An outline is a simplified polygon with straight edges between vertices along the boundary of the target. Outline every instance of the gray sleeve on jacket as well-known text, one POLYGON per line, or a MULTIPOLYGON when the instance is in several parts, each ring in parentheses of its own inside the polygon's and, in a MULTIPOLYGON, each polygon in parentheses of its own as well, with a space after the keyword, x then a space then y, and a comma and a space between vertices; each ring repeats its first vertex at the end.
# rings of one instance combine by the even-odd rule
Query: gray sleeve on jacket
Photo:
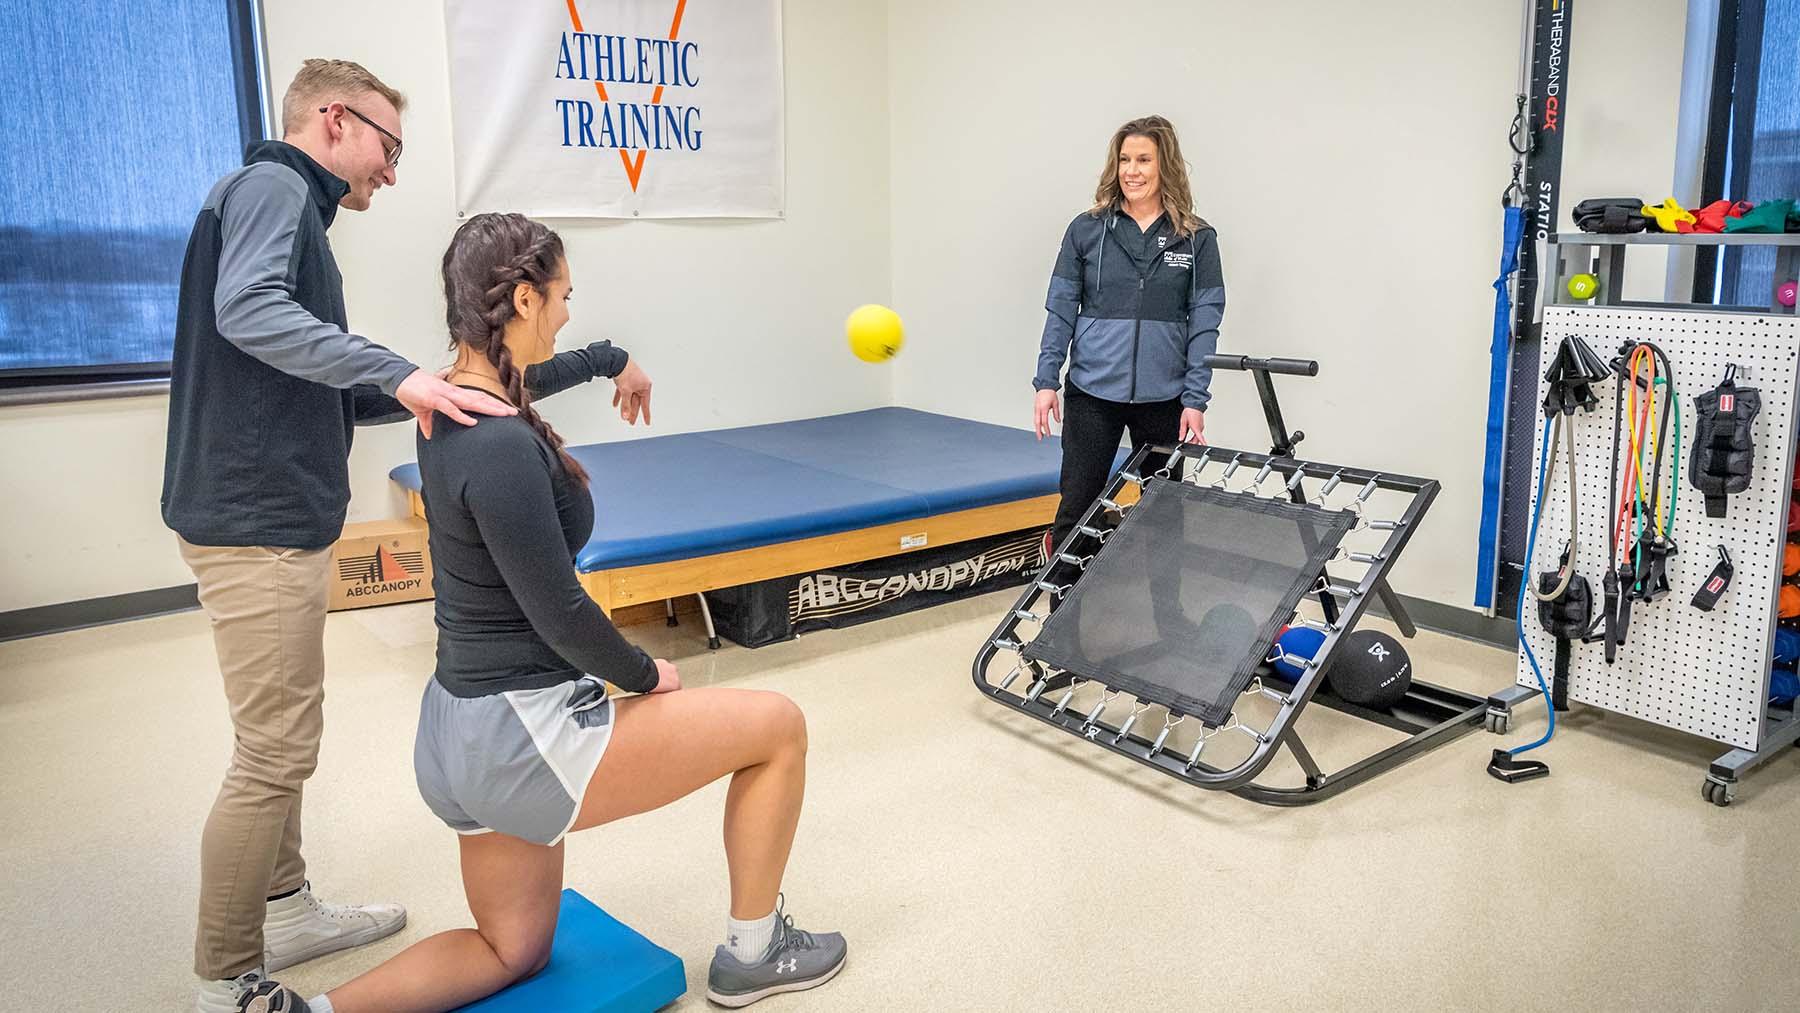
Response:
POLYGON ((220 334, 238 348, 267 365, 296 377, 339 388, 370 384, 391 395, 416 367, 406 359, 367 339, 320 320, 293 300, 291 276, 293 255, 301 216, 310 197, 302 180, 283 166, 253 167, 228 188, 219 203, 222 243, 213 305, 220 334))
POLYGON ((1216 353, 1220 326, 1225 308, 1225 289, 1216 234, 1208 228, 1196 236, 1186 354, 1187 363, 1181 400, 1184 407, 1205 410, 1210 400, 1211 368, 1205 365, 1206 356, 1216 353))
POLYGON ((1076 247, 1075 234, 1076 219, 1065 232, 1049 285, 1046 301, 1047 317, 1040 341, 1040 346, 1033 386, 1036 390, 1056 390, 1060 385, 1060 374, 1068 355, 1079 312, 1083 281, 1084 259, 1076 247))

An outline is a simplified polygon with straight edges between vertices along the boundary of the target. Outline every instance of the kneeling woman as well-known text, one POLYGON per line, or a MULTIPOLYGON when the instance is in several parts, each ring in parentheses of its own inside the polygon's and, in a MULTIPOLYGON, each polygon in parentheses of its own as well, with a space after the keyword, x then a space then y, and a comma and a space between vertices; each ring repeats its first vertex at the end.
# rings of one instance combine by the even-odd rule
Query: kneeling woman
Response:
MULTIPOLYGON (((802 804, 806 749, 805 719, 794 703, 779 694, 718 688, 682 689, 676 667, 629 644, 575 580, 571 557, 588 539, 595 519, 586 474, 531 406, 521 383, 525 367, 548 358, 568 314, 571 279, 558 235, 524 216, 483 214, 460 226, 443 261, 449 327, 458 356, 452 380, 508 399, 520 414, 465 427, 441 424, 417 444, 436 580, 437 667, 422 702, 415 752, 418 785, 432 811, 459 834, 465 892, 477 927, 433 935, 351 982, 306 1003, 269 981, 246 999, 244 1008, 340 1013, 449 1009, 489 995, 541 969, 548 959, 560 903, 564 835, 658 808, 730 774, 723 826, 731 894, 726 937, 709 967, 708 998, 739 1007, 771 994, 814 987, 837 973, 847 957, 842 935, 805 933, 778 909, 779 890, 802 804), (643 695, 613 701, 602 680, 643 695)), ((651 855, 639 857, 645 874, 679 876, 651 855)))

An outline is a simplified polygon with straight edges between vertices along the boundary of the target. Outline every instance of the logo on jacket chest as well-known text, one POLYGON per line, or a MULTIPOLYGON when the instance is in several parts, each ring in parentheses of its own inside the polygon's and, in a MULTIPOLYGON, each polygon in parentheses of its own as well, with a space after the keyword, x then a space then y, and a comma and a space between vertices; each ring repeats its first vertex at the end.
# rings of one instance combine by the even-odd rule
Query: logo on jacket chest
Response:
POLYGON ((1193 254, 1186 252, 1173 252, 1165 251, 1163 254, 1164 266, 1176 269, 1192 269, 1193 254))

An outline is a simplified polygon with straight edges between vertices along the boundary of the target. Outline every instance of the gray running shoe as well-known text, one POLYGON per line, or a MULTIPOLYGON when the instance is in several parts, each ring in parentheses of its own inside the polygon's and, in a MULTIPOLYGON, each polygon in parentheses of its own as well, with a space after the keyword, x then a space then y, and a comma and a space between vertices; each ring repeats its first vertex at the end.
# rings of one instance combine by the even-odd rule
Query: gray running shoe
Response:
POLYGON ((242 1013, 309 1013, 309 1004, 297 994, 276 982, 265 979, 241 994, 236 1008, 242 1013))
POLYGON ((735 958, 725 946, 718 947, 709 970, 707 996, 714 1003, 731 1008, 744 1007, 773 994, 811 989, 828 981, 843 968, 847 957, 847 945, 841 933, 810 933, 795 928, 792 917, 784 915, 778 902, 776 913, 778 921, 769 948, 757 963, 746 964, 735 958))

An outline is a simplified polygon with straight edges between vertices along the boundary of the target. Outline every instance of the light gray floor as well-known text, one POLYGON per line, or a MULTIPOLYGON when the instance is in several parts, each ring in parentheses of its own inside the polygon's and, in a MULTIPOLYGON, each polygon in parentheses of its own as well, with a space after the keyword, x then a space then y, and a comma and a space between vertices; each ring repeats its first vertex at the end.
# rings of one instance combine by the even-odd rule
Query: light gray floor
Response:
MULTIPOLYGON (((1546 752, 1551 779, 1505 787, 1483 773, 1494 738, 1478 733, 1315 808, 1277 810, 1189 788, 984 701, 969 683, 968 663, 1010 592, 765 649, 706 652, 695 628, 635 627, 629 635, 682 664, 686 682, 781 689, 806 709, 812 742, 807 809, 787 883, 788 907, 803 927, 844 930, 852 944, 849 968, 823 990, 764 1002, 765 1010, 1326 1009, 1800 1009, 1800 749, 1757 772, 1728 811, 1702 804, 1697 786, 1715 745, 1617 716, 1578 713, 1546 752)), ((198 832, 228 754, 230 736, 205 619, 185 614, 0 646, 0 1010, 180 1009, 187 1002, 198 832)), ((430 603, 336 614, 330 619, 327 728, 320 771, 307 789, 307 853, 322 897, 404 902, 412 922, 397 939, 293 969, 282 977, 310 991, 332 986, 430 932, 469 924, 457 876, 455 841, 417 799, 409 758, 419 692, 433 662, 430 603)), ((703 1010, 704 972, 726 913, 719 784, 661 812, 570 839, 567 883, 686 960, 691 990, 678 1009, 703 1010)), ((1484 693, 1511 680, 1510 654, 1425 634, 1409 646, 1422 677, 1484 693)), ((1302 724, 1324 763, 1386 734, 1321 709, 1302 724)), ((1535 705, 1508 741, 1522 743, 1542 728, 1535 705)))

